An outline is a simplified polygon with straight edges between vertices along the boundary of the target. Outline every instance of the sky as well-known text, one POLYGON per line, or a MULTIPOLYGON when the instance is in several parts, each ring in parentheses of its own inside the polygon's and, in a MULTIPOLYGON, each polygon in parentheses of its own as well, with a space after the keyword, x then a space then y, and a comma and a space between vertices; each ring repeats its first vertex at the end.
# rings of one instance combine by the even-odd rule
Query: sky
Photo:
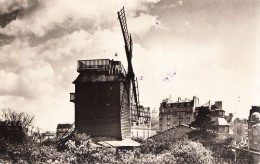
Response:
POLYGON ((34 124, 44 130, 55 131, 58 123, 74 123, 74 105, 69 99, 69 93, 76 91, 72 82, 77 78, 77 60, 104 59, 120 60, 127 70, 127 61, 124 49, 124 42, 116 12, 125 7, 128 30, 133 39, 133 68, 136 76, 139 80, 140 101, 142 105, 158 110, 163 99, 171 97, 176 102, 178 97, 192 99, 193 96, 197 96, 201 105, 207 102, 223 101, 223 110, 227 113, 235 113, 235 117, 248 118, 250 107, 260 105, 260 0, 135 0, 112 0, 108 1, 102 0, 89 1, 85 0, 0 0, 0 109, 10 108, 21 112, 25 112, 35 115, 35 120, 34 124))

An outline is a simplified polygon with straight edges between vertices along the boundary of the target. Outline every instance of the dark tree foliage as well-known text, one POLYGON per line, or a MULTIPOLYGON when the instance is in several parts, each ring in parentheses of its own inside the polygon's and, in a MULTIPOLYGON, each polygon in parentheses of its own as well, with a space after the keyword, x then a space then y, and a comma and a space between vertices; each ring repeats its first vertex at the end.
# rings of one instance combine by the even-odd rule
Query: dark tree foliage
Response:
POLYGON ((21 126, 23 131, 23 132, 27 134, 30 130, 32 128, 33 128, 34 115, 31 115, 23 112, 19 112, 9 108, 7 109, 1 109, 1 114, 3 121, 8 122, 10 124, 14 124, 16 126, 21 126))
POLYGON ((211 121, 211 119, 209 115, 210 113, 210 109, 207 107, 200 107, 198 111, 198 115, 196 116, 195 121, 194 120, 191 124, 192 127, 198 127, 202 129, 203 130, 207 130, 205 129, 211 128, 211 127, 214 123, 215 122, 211 121))
POLYGON ((1 121, 0 124, 0 138, 1 138, 7 141, 12 142, 22 142, 24 140, 25 136, 25 134, 20 123, 21 122, 13 122, 1 121))

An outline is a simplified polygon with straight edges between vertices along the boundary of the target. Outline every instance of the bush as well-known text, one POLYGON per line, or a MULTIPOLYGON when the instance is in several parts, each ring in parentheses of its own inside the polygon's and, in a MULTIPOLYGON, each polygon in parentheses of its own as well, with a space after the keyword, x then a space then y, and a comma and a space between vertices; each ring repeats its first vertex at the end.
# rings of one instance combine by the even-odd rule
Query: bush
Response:
POLYGON ((171 152, 174 156, 176 159, 177 163, 189 163, 198 164, 209 163, 213 163, 213 159, 211 151, 205 148, 204 148, 202 144, 198 142, 194 142, 189 140, 184 140, 186 141, 181 141, 176 143, 176 144, 171 145, 171 152))
POLYGON ((159 142, 148 139, 147 141, 143 143, 139 149, 141 156, 141 158, 145 158, 149 155, 151 157, 155 155, 161 159, 163 155, 164 160, 167 161, 173 161, 170 163, 212 163, 213 159, 212 154, 211 156, 211 151, 203 147, 201 143, 192 141, 187 139, 178 141, 177 142, 173 141, 163 141, 159 142))
POLYGON ((18 144, 12 144, 0 139, 0 163, 78 163, 143 163, 190 163, 194 164, 213 163, 220 163, 229 162, 234 159, 234 155, 229 146, 229 142, 233 139, 229 138, 224 140, 218 140, 214 133, 209 132, 209 133, 202 134, 198 132, 190 132, 190 139, 186 139, 177 141, 173 140, 163 141, 155 141, 151 139, 144 140, 141 146, 130 150, 128 149, 118 149, 116 152, 115 148, 97 147, 88 135, 75 133, 64 143, 65 149, 59 152, 56 147, 57 143, 55 140, 50 140, 40 145, 32 141, 18 144), (207 140, 203 138, 208 137, 207 140))

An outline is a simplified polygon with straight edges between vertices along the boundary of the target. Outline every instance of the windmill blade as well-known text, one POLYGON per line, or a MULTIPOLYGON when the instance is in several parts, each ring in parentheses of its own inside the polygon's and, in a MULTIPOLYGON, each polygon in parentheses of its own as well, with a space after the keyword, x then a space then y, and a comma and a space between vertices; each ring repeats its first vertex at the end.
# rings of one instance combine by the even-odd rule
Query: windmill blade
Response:
POLYGON ((128 79, 131 84, 132 82, 132 87, 134 95, 134 99, 137 111, 138 116, 138 118, 140 114, 139 109, 139 102, 137 97, 137 93, 136 88, 137 90, 135 83, 135 75, 133 71, 132 62, 132 51, 133 47, 132 38, 130 34, 128 33, 126 19, 125 15, 124 6, 118 13, 118 18, 120 23, 123 36, 125 44, 125 48, 128 64, 128 79))
POLYGON ((128 55, 131 55, 130 57, 132 58, 132 43, 131 35, 129 35, 127 27, 126 19, 125 15, 124 6, 118 13, 118 18, 120 22, 121 27, 123 35, 126 48, 126 51, 131 54, 128 55))

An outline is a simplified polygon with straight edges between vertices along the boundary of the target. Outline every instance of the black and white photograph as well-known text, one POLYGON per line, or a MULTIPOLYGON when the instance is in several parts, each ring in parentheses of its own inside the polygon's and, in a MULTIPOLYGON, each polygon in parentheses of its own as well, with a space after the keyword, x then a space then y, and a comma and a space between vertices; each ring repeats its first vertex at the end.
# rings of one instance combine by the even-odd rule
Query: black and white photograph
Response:
POLYGON ((0 164, 123 164, 247 164, 260 164, 260 0, 93 0, 0 0, 0 164))

